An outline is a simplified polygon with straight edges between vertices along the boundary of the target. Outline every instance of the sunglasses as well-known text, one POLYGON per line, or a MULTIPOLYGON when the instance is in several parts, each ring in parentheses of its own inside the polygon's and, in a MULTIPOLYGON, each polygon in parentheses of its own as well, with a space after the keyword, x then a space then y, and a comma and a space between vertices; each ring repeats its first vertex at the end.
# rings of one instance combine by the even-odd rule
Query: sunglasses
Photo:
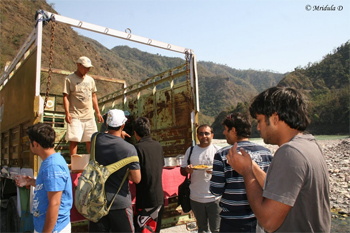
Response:
POLYGON ((199 132, 198 135, 201 136, 205 136, 203 135, 208 136, 212 133, 208 132, 199 132))

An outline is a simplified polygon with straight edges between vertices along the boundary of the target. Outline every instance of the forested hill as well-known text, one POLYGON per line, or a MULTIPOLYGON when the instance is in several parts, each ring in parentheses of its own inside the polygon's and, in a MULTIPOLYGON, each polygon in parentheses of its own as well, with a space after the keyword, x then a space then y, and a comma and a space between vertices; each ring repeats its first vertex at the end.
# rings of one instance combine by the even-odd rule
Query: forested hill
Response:
MULTIPOLYGON (((73 71, 75 68, 75 61, 77 57, 84 55, 91 58, 95 67, 90 73, 125 80, 128 85, 152 76, 184 63, 184 58, 174 58, 162 56, 161 54, 152 54, 133 48, 126 46, 117 46, 112 49, 108 49, 99 42, 83 36, 81 36, 70 27, 63 24, 57 24, 55 28, 54 39, 54 54, 53 67, 60 69, 73 71)), ((217 64, 210 62, 200 61, 198 65, 199 89, 201 114, 200 117, 201 122, 212 123, 215 116, 221 111, 232 105, 242 101, 247 101, 254 95, 263 89, 271 85, 275 85, 284 75, 265 71, 243 70, 236 70, 224 65, 217 64)), ((24 1, 10 0, 0 1, 1 23, 1 50, 0 67, 2 71, 6 62, 12 60, 15 55, 22 44, 34 27, 35 23, 34 17, 37 10, 42 9, 55 13, 54 9, 44 1, 40 0, 28 0, 24 1)), ((51 35, 51 22, 44 27, 43 56, 43 63, 47 68, 49 64, 48 59, 51 35)), ((98 96, 109 91, 107 86, 99 87, 98 96)), ((116 39, 116 44, 122 44, 124 41, 116 39)))
MULTIPOLYGON (((320 62, 310 63, 303 68, 299 67, 287 75, 277 84, 281 86, 288 86, 296 88, 304 94, 309 104, 308 109, 311 120, 311 125, 307 128, 308 132, 315 134, 349 134, 350 104, 349 94, 350 86, 349 82, 350 78, 349 56, 350 50, 350 41, 347 41, 330 53, 324 56, 320 62)), ((233 105, 231 109, 221 112, 216 118, 213 124, 215 135, 219 138, 224 138, 222 134, 223 127, 221 126, 221 122, 228 113, 240 111, 247 112, 248 102, 242 102, 237 105, 233 105)), ((255 128, 253 136, 259 136, 255 128)))
POLYGON ((290 86, 295 87, 303 92, 309 98, 309 113, 312 123, 309 128, 310 131, 316 134, 335 134, 342 133, 349 134, 349 127, 350 105, 349 94, 350 86, 349 82, 350 78, 349 56, 350 50, 350 40, 337 48, 331 53, 325 55, 322 61, 313 64, 309 63, 306 68, 296 68, 295 71, 287 75, 280 81, 279 85, 284 86, 290 86))

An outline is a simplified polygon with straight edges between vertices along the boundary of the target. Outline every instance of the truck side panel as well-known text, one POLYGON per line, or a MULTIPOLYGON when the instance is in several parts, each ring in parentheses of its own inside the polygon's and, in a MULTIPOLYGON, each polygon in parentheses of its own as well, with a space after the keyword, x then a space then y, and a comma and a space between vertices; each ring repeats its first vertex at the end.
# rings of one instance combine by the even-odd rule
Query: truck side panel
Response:
POLYGON ((33 123, 35 116, 35 83, 36 52, 34 49, 22 63, 3 87, 1 91, 1 99, 3 102, 3 112, 1 124, 1 132, 2 136, 1 145, 1 153, 2 165, 21 167, 32 167, 33 163, 33 159, 29 151, 29 145, 26 145, 25 134, 26 128, 33 123))

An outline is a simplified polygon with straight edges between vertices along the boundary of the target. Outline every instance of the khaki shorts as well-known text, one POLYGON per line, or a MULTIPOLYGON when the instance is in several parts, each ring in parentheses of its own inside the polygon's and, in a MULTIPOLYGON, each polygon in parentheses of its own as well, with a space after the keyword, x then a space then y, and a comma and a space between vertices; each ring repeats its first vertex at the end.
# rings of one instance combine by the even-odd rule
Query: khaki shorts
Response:
POLYGON ((90 119, 82 120, 75 118, 73 118, 71 124, 67 124, 67 130, 65 138, 67 141, 80 142, 89 142, 91 141, 91 137, 93 133, 97 132, 97 126, 95 120, 96 119, 90 119))

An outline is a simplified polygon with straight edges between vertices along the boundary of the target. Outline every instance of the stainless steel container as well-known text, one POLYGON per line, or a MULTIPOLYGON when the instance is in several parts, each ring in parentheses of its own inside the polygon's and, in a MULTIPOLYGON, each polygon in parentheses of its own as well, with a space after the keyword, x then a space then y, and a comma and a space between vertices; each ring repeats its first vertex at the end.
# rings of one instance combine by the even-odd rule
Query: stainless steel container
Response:
POLYGON ((176 157, 168 157, 164 158, 164 167, 170 168, 175 167, 177 166, 177 162, 176 157))

